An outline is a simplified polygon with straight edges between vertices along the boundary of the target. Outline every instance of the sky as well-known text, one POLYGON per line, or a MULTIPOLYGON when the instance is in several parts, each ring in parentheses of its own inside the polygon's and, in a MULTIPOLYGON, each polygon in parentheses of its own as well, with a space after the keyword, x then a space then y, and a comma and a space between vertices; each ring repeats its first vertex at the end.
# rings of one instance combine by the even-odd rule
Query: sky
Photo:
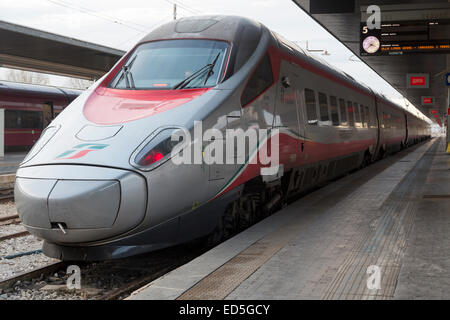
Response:
MULTIPOLYGON (((305 48, 307 40, 311 49, 327 50, 330 55, 316 54, 329 63, 344 71, 413 112, 418 112, 410 103, 408 107, 403 97, 393 88, 360 60, 349 50, 307 15, 290 0, 147 0, 4 0, 0 0, 0 19, 9 22, 123 50, 129 50, 146 34, 157 27, 173 19, 173 2, 177 3, 177 18, 205 14, 222 14, 246 16, 262 23, 279 34, 305 48)), ((70 81, 65 77, 50 76, 50 85, 71 86, 70 81)), ((0 79, 5 79, 8 70, 0 68, 0 79)))

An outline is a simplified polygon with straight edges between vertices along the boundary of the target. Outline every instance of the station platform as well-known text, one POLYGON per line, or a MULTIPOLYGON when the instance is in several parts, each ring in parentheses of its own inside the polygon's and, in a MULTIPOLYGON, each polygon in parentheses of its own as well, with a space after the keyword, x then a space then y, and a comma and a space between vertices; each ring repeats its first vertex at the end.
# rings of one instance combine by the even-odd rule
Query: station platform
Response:
POLYGON ((355 172, 307 195, 241 233, 217 246, 190 262, 159 278, 133 293, 128 299, 173 299, 184 300, 201 299, 432 299, 450 299, 450 156, 444 152, 444 138, 437 138, 398 153, 355 172), (373 266, 378 269, 379 283, 374 279, 373 266))
POLYGON ((10 153, 5 153, 5 157, 0 157, 0 175, 7 174, 15 173, 17 170, 20 164, 28 153, 29 152, 12 152, 10 153))

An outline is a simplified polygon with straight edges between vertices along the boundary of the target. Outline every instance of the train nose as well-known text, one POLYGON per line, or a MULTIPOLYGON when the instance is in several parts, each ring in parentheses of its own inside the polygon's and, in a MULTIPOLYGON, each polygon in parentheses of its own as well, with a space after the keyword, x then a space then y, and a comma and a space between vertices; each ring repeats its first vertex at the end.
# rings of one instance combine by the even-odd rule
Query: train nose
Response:
POLYGON ((112 238, 125 233, 131 230, 142 222, 145 216, 147 198, 146 183, 143 177, 130 171, 86 166, 76 166, 57 165, 53 166, 42 166, 22 168, 16 173, 15 198, 18 213, 23 223, 30 233, 53 243, 70 244, 93 242, 112 238))

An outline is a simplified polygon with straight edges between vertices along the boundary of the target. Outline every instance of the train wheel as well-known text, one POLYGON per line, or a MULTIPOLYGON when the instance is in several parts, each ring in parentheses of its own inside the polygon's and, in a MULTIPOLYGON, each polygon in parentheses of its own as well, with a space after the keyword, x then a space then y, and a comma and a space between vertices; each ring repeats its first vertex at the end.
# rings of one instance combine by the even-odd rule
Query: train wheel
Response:
POLYGON ((208 236, 206 241, 208 247, 214 246, 233 235, 238 231, 239 223, 239 219, 238 215, 239 211, 239 205, 238 201, 234 201, 226 207, 225 212, 221 219, 220 219, 218 224, 212 233, 208 236))
POLYGON ((362 168, 366 167, 371 164, 372 160, 372 156, 368 150, 364 153, 363 163, 362 161, 361 168, 362 168))
POLYGON ((386 151, 382 148, 383 149, 380 149, 378 158, 379 160, 383 159, 387 157, 387 155, 386 151))
POLYGON ((208 236, 206 241, 208 247, 212 247, 216 245, 222 241, 224 237, 224 228, 223 217, 222 217, 213 232, 208 236))
POLYGON ((255 204, 252 198, 252 197, 247 196, 243 196, 241 200, 239 211, 239 229, 244 229, 248 227, 253 224, 254 220, 255 220, 256 208, 255 204))
POLYGON ((227 207, 223 220, 224 238, 227 238, 231 236, 237 232, 239 227, 239 201, 235 201, 227 207))

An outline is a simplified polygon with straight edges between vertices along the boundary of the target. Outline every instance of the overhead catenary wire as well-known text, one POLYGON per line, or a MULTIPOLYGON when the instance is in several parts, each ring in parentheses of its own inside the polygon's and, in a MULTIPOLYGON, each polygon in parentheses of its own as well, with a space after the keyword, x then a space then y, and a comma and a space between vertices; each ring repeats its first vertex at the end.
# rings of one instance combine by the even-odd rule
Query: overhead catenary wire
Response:
POLYGON ((164 0, 167 2, 173 5, 176 4, 178 8, 183 9, 183 10, 188 12, 191 14, 201 14, 202 12, 202 11, 195 9, 192 8, 188 6, 183 4, 183 3, 177 0, 178 1, 172 0, 164 0))
POLYGON ((71 4, 67 2, 60 0, 45 0, 54 4, 74 10, 77 10, 85 14, 101 19, 108 21, 115 24, 121 25, 130 29, 144 33, 150 31, 151 27, 136 23, 132 22, 126 21, 100 13, 94 10, 79 6, 71 4))
POLYGON ((202 12, 200 10, 194 9, 183 4, 181 1, 177 0, 164 0, 167 2, 172 4, 176 4, 179 8, 183 9, 183 10, 193 14, 201 14, 202 12))
POLYGON ((59 0, 45 0, 47 1, 60 6, 68 8, 73 10, 77 10, 85 14, 123 26, 138 32, 136 34, 124 41, 122 41, 116 46, 120 47, 133 40, 149 32, 156 26, 162 23, 167 18, 160 19, 156 22, 149 26, 144 25, 119 19, 108 15, 103 14, 91 9, 77 5, 72 4, 67 1, 59 0))
MULTIPOLYGON (((140 32, 130 37, 126 40, 121 42, 116 46, 119 47, 119 48, 130 42, 135 39, 139 37, 142 37, 142 34, 145 32, 140 32)), ((161 24, 166 21, 170 21, 170 19, 168 18, 164 18, 159 20, 151 26, 152 29, 157 26, 161 24)))
POLYGON ((177 1, 177 3, 181 4, 183 6, 188 8, 189 9, 193 10, 194 11, 198 11, 196 12, 201 13, 201 10, 196 9, 191 7, 192 6, 189 6, 183 2, 184 0, 183 1, 177 0, 171 0, 173 1, 177 1))

